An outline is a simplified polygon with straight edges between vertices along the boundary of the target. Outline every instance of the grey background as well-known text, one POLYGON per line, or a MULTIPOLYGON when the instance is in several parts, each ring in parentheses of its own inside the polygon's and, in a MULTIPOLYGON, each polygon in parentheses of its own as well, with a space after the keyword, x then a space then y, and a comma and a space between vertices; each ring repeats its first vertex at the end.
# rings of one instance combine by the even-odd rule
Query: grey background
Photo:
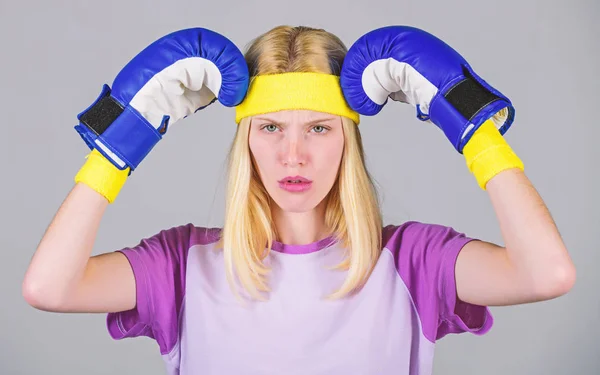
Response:
MULTIPOLYGON (((203 26, 225 34, 242 49, 252 38, 278 24, 321 26, 341 37, 348 46, 366 31, 390 24, 414 25, 436 34, 463 54, 481 76, 511 98, 517 108, 516 123, 505 137, 525 163, 527 174, 548 205, 578 268, 576 288, 562 298, 535 304, 494 308, 495 326, 486 336, 452 335, 438 342, 434 374, 600 374, 600 352, 596 340, 600 333, 599 252, 598 225, 598 132, 599 3, 595 1, 420 1, 392 0, 368 1, 186 1, 65 1, 11 2, 0 2, 0 85, 0 107, 2 115, 1 157, 0 318, 0 374, 164 374, 156 343, 148 339, 113 341, 106 332, 104 315, 55 314, 37 311, 26 304, 21 295, 21 279, 42 235, 71 186, 88 150, 74 130, 76 115, 95 99, 104 83, 111 83, 117 72, 141 49, 161 35, 186 27, 203 26)), ((114 251, 165 228, 189 222, 209 226, 222 225, 225 153, 234 133, 233 109, 215 105, 173 126, 168 135, 144 161, 104 217, 93 253, 114 251)), ((460 157, 436 127, 419 122, 412 107, 392 102, 377 117, 363 118, 362 128, 369 166, 381 189, 386 223, 398 223, 410 219, 447 224, 476 237, 503 244, 488 194, 480 190, 460 157)))

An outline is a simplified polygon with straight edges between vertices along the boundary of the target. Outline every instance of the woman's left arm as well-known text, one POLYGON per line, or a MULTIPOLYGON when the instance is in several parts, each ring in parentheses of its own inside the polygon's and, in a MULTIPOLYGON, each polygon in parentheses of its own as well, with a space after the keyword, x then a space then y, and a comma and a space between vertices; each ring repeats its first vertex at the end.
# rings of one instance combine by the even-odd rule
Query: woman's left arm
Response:
POLYGON ((496 214, 505 245, 504 247, 485 241, 472 241, 466 244, 458 255, 456 266, 457 297, 463 301, 479 305, 496 306, 521 304, 551 299, 566 294, 574 286, 576 272, 565 245, 546 205, 523 170, 522 164, 503 138, 492 125, 485 125, 476 132, 465 148, 464 152, 469 169, 473 172, 482 188, 487 191, 496 214))
POLYGON ((461 249, 454 265, 458 299, 480 305, 509 305, 550 299, 566 293, 574 284, 575 270, 556 228, 543 202, 523 172, 522 163, 509 147, 491 118, 495 118, 505 133, 514 119, 514 108, 509 99, 474 72, 473 68, 456 50, 436 36, 414 27, 397 25, 375 29, 363 35, 349 48, 341 73, 342 89, 350 107, 365 115, 377 114, 385 104, 392 101, 409 103, 417 109, 417 119, 428 121, 440 128, 456 150, 461 150, 465 157, 470 171, 474 174, 480 186, 488 192, 497 214, 506 248, 484 241, 470 241, 461 249), (463 138, 467 133, 470 137, 463 148, 463 138))

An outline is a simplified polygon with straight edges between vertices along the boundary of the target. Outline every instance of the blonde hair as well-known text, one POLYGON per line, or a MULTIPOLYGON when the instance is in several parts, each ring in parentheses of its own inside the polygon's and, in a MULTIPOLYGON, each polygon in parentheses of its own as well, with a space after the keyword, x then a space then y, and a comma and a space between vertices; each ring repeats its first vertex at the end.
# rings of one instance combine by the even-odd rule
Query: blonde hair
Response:
MULTIPOLYGON (((265 300, 260 292, 269 292, 268 275, 270 268, 265 262, 277 234, 271 214, 271 199, 260 179, 248 143, 251 118, 245 117, 239 124, 228 157, 228 183, 226 193, 226 208, 224 224, 218 247, 223 249, 227 278, 235 294, 239 297, 234 281, 236 277, 248 294, 258 300, 265 300)), ((377 193, 372 180, 366 168, 361 136, 357 125, 350 119, 342 117, 345 142, 338 176, 326 199, 326 224, 329 231, 347 250, 346 259, 334 268, 348 271, 346 279, 339 289, 327 298, 339 298, 356 291, 367 281, 380 255, 382 222, 377 193)), ((245 54, 251 76, 289 72, 315 72, 339 75, 347 49, 339 38, 321 29, 302 27, 279 26, 256 38, 245 54)))

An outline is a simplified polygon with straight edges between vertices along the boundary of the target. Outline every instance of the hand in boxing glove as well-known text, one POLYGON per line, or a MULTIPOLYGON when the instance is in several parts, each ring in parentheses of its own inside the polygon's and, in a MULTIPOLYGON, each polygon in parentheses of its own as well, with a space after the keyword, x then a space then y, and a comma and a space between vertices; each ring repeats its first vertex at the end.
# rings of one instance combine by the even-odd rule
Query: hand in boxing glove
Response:
POLYGON ((480 187, 485 190, 485 186, 490 179, 501 171, 510 168, 523 168, 522 163, 509 147, 503 136, 513 123, 515 110, 509 99, 477 75, 465 59, 451 47, 436 37, 422 30, 407 26, 387 26, 369 32, 360 37, 350 48, 345 58, 341 73, 341 87, 349 106, 359 113, 368 116, 377 114, 390 99, 414 105, 418 119, 433 123, 440 128, 457 151, 465 156, 469 169, 475 176, 480 187))
POLYGON ((243 54, 230 40, 215 32, 201 28, 192 28, 174 32, 155 41, 134 57, 117 75, 111 87, 104 85, 101 94, 91 106, 78 115, 79 123, 75 128, 91 150, 86 162, 75 177, 75 182, 85 183, 108 199, 110 203, 114 201, 125 181, 166 133, 170 125, 217 101, 226 106, 233 107, 242 101, 247 91, 249 79, 248 70, 243 54))

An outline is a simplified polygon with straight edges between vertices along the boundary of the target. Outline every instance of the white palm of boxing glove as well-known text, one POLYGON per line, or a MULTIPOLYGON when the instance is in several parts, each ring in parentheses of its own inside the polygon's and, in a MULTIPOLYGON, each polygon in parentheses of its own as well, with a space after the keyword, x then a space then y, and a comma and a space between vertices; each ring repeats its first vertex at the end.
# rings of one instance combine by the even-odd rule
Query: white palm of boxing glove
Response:
POLYGON ((405 62, 401 62, 391 58, 373 61, 365 69, 362 75, 361 81, 366 94, 374 102, 379 105, 384 105, 389 98, 393 100, 409 104, 416 107, 418 105, 423 112, 428 113, 429 109, 429 104, 438 91, 438 88, 429 81, 411 65, 405 62))
POLYGON ((182 119, 213 102, 216 93, 220 91, 222 80, 220 72, 216 65, 212 62, 203 58, 195 57, 181 60, 166 68, 149 80, 133 98, 130 104, 135 109, 158 130, 163 126, 163 119, 165 115, 170 116, 169 125, 182 119))

